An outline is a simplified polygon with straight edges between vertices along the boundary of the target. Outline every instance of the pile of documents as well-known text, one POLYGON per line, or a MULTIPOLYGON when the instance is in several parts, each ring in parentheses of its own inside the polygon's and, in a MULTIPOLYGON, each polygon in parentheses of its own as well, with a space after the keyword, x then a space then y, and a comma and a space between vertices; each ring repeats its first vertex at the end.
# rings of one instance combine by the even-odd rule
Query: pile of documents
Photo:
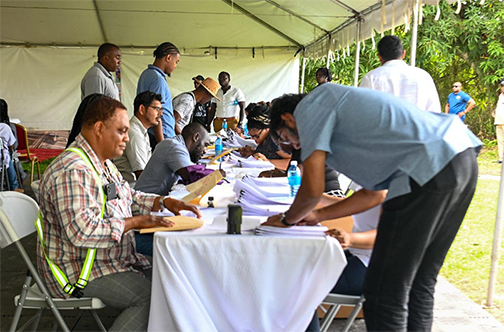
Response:
POLYGON ((275 167, 271 162, 257 159, 255 157, 251 156, 247 158, 241 157, 237 151, 233 151, 229 156, 229 158, 227 162, 228 163, 235 167, 248 168, 255 168, 274 169, 275 167))
POLYGON ((294 226, 285 228, 270 226, 260 226, 256 228, 255 233, 257 235, 277 236, 292 237, 326 237, 325 231, 329 229, 324 226, 294 226))
POLYGON ((288 196, 288 187, 280 185, 276 186, 262 186, 257 184, 255 180, 260 180, 245 176, 241 181, 236 181, 233 189, 238 198, 237 203, 241 205, 243 210, 243 215, 266 216, 270 216, 284 212, 288 209, 294 198, 288 196))

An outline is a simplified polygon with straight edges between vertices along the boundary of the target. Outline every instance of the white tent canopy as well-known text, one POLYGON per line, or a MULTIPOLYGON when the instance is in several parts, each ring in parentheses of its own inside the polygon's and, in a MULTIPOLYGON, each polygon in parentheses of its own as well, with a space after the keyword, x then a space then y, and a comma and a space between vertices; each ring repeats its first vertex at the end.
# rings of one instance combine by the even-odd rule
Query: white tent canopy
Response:
MULTIPOLYGON (((122 101, 131 110, 138 77, 143 69, 152 62, 152 50, 159 44, 166 41, 173 42, 182 52, 180 64, 168 81, 173 95, 192 89, 191 77, 199 74, 216 78, 221 69, 231 73, 231 84, 243 89, 248 101, 269 100, 284 93, 298 91, 299 62, 295 54, 301 49, 308 56, 318 57, 353 43, 355 39, 362 40, 368 38, 376 31, 381 32, 408 21, 417 0, 268 0, 264 1, 246 0, 211 0, 121 1, 89 0, 59 1, 14 1, 2 0, 0 4, 0 83, 1 95, 9 104, 11 116, 19 118, 28 128, 49 129, 70 129, 71 121, 80 101, 80 80, 96 58, 96 49, 102 43, 109 42, 119 45, 123 53, 121 76, 122 101), (357 37, 357 23, 361 31, 357 37)), ((423 3, 435 4, 437 0, 427 0, 423 3)))

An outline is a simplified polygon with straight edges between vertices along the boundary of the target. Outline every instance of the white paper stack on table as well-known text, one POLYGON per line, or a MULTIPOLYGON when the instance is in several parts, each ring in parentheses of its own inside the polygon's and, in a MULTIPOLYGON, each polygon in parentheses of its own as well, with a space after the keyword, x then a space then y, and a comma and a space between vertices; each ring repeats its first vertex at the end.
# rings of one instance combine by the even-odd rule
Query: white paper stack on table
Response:
POLYGON ((229 159, 226 162, 236 167, 249 168, 259 168, 270 169, 274 169, 275 167, 271 162, 257 159, 252 156, 251 156, 247 158, 241 157, 238 152, 234 151, 229 155, 229 159))
POLYGON ((255 233, 257 235, 279 236, 282 237, 326 237, 325 231, 329 229, 324 226, 294 226, 285 228, 270 226, 260 226, 256 228, 255 233))
POLYGON ((238 148, 242 147, 249 146, 255 149, 257 145, 253 139, 245 139, 241 137, 238 135, 230 135, 232 136, 228 136, 228 140, 224 143, 224 145, 232 148, 238 147, 238 148))
POLYGON ((286 195, 279 195, 270 197, 266 196, 265 187, 258 186, 245 177, 242 181, 236 181, 233 191, 237 194, 238 199, 237 203, 241 205, 243 210, 243 215, 264 216, 270 216, 284 212, 288 209, 293 200, 293 198, 286 195))

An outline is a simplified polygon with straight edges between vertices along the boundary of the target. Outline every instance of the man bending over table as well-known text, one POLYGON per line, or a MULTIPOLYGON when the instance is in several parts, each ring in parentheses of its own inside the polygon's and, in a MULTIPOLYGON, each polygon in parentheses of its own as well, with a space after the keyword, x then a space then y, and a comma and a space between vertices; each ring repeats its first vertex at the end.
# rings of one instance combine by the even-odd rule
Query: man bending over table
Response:
POLYGON ((158 211, 164 206, 177 215, 182 210, 188 210, 200 216, 197 208, 180 201, 132 190, 110 160, 123 154, 128 139, 129 122, 127 110, 123 104, 108 97, 93 101, 84 115, 81 133, 77 137, 74 143, 51 163, 41 179, 40 204, 41 221, 36 224, 45 244, 39 239, 37 248, 39 272, 53 296, 63 298, 71 296, 97 297, 109 306, 123 310, 108 331, 146 331, 150 306, 151 282, 141 273, 151 267, 147 259, 136 251, 132 229, 174 225, 162 218, 150 215, 150 211, 158 211), (60 270, 60 274, 52 272, 60 270))
POLYGON ((474 193, 478 174, 476 158, 482 143, 455 117, 422 111, 415 106, 391 95, 375 91, 326 83, 307 95, 285 95, 274 101, 271 116, 271 131, 282 142, 289 142, 296 148, 302 147, 302 156, 304 169, 301 186, 291 208, 284 214, 270 217, 266 224, 282 227, 294 225, 302 220, 313 226, 320 221, 361 212, 363 207, 355 203, 364 196, 372 200, 379 199, 387 188, 373 253, 366 274, 363 291, 365 297, 364 314, 368 331, 423 331, 432 329, 433 296, 438 273, 459 228, 474 193), (338 203, 313 212, 324 190, 324 166, 326 162, 358 183, 365 188, 338 203))

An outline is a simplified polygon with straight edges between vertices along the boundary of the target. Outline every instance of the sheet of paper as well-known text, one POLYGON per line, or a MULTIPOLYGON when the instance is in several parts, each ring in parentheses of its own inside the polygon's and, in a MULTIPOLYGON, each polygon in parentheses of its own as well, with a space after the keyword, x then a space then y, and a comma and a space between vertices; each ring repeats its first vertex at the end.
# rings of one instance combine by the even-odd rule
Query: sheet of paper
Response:
POLYGON ((203 220, 198 218, 183 216, 168 216, 164 218, 175 223, 174 227, 156 227, 141 229, 140 232, 141 234, 157 232, 158 231, 177 231, 194 229, 199 228, 205 224, 203 220))
POLYGON ((297 226, 282 228, 284 227, 264 226, 259 226, 255 231, 256 235, 281 236, 292 237, 326 237, 325 231, 329 229, 324 226, 297 226))

